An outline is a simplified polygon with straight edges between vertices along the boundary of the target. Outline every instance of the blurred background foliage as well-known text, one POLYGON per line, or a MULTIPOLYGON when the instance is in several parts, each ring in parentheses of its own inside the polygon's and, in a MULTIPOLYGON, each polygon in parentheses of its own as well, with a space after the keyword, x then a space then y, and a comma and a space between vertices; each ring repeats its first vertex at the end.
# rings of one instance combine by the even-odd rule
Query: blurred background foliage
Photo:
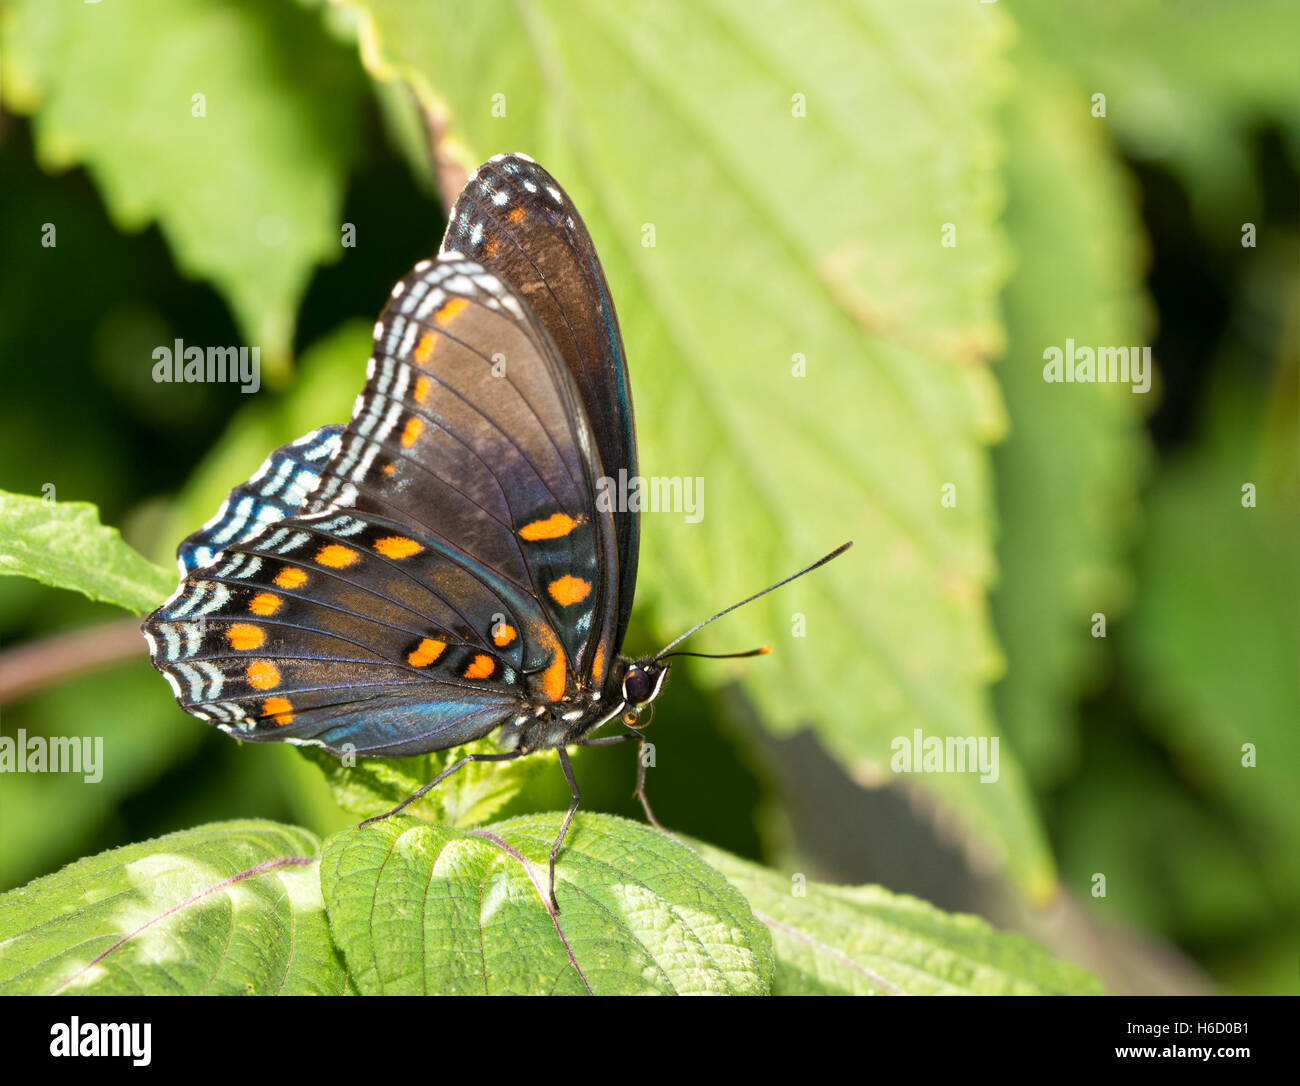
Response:
MULTIPOLYGON (((678 668, 655 723, 651 796, 662 821, 737 854, 826 881, 875 883, 1026 929, 1122 991, 1300 992, 1300 831, 1298 353, 1300 103, 1294 57, 1300 11, 1286 2, 845 3, 555 4, 130 0, 92 4, 7 0, 0 10, 0 489, 89 502, 159 563, 275 445, 348 413, 369 353, 369 328, 397 277, 436 249, 444 215, 427 133, 435 133, 443 181, 497 151, 528 150, 562 180, 590 223, 613 287, 631 360, 644 471, 707 478, 705 522, 648 516, 631 651, 661 643, 697 618, 850 536, 859 547, 801 590, 757 606, 696 646, 717 652, 768 638, 777 651, 759 663, 678 668), (1002 779, 894 777, 888 741, 913 730, 1002 737, 1002 779), (1153 345, 1154 390, 1043 382, 1042 350, 1071 338, 1084 345, 1153 345), (151 351, 178 338, 197 345, 260 344, 264 389, 153 383, 151 351), (806 356, 810 375, 791 391, 794 354, 806 356), (791 638, 791 611, 808 614, 809 637, 791 638), (957 484, 957 509, 939 506, 944 482, 957 484)), ((314 767, 291 750, 238 746, 182 714, 138 647, 114 664, 18 693, 0 708, 2 733, 102 734, 109 768, 98 786, 55 775, 0 777, 0 888, 15 886, 90 852, 220 818, 275 817, 324 833, 348 823, 314 767)), ((20 645, 67 654, 69 631, 122 630, 120 612, 25 580, 0 580, 0 639, 12 679, 20 645)), ((634 816, 632 750, 579 752, 587 806, 634 816)), ((534 774, 503 814, 560 806, 564 785, 555 771, 534 774)))

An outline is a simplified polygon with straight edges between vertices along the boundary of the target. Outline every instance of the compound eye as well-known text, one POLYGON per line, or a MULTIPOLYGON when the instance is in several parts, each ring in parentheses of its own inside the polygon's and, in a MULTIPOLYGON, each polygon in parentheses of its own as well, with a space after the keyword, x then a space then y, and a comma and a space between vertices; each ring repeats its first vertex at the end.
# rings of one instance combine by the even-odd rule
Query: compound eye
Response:
POLYGON ((654 682, 652 676, 644 670, 636 667, 628 671, 624 678, 623 688, 626 699, 633 704, 639 704, 646 701, 650 696, 654 687, 654 682))

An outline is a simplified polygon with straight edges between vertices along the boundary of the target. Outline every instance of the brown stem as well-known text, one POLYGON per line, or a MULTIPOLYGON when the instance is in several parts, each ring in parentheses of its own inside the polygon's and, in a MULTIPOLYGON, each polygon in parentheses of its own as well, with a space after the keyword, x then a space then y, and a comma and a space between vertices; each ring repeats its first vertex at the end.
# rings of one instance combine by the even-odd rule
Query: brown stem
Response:
POLYGON ((92 627, 59 634, 14 647, 0 653, 0 705, 11 703, 65 679, 90 672, 129 658, 142 655, 145 648, 137 617, 111 621, 92 627))
POLYGON ((412 89, 412 95, 423 120, 427 137, 431 170, 446 212, 450 212, 455 199, 468 179, 467 171, 445 151, 444 138, 448 126, 445 114, 427 109, 412 89))

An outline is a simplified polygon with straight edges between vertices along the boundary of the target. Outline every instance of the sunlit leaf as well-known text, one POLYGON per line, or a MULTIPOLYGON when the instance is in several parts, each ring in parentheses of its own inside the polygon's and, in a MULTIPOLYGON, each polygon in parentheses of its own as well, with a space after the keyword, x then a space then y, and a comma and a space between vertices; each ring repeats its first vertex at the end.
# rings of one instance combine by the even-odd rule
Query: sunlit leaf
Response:
POLYGON ((547 856, 561 820, 559 815, 527 816, 468 833, 398 817, 361 830, 340 831, 325 842, 321 874, 331 929, 363 994, 764 994, 772 980, 771 940, 737 891, 687 847, 649 827, 608 816, 581 814, 575 819, 557 865, 557 891, 561 912, 553 917, 546 906, 547 856))
POLYGON ((320 894, 316 839, 305 831, 268 822, 245 821, 213 824, 95 855, 0 897, 0 993, 13 994, 340 994, 348 989, 347 976, 330 940, 320 894))
MULTIPOLYGON (((339 807, 366 818, 390 810, 459 760, 476 753, 492 753, 500 750, 489 740, 467 744, 449 751, 405 758, 359 758, 352 767, 319 748, 301 748, 301 753, 322 770, 339 807)), ((486 822, 519 792, 526 782, 542 768, 541 763, 549 757, 549 751, 534 757, 499 762, 469 763, 405 809, 409 815, 465 829, 486 822)))
POLYGON ((703 857, 745 895, 757 917, 771 929, 777 962, 773 995, 839 994, 843 995, 962 994, 1002 995, 1101 994, 1098 982, 1080 968, 1054 959, 1019 934, 998 932, 977 916, 948 914, 918 899, 892 894, 877 886, 841 887, 807 881, 803 876, 773 872, 695 842, 703 857))
POLYGON ((0 574, 30 577, 46 584, 81 592, 92 599, 115 604, 140 614, 154 609, 176 586, 176 574, 153 564, 124 542, 117 530, 100 524, 96 508, 87 502, 50 502, 34 497, 0 492, 0 574))

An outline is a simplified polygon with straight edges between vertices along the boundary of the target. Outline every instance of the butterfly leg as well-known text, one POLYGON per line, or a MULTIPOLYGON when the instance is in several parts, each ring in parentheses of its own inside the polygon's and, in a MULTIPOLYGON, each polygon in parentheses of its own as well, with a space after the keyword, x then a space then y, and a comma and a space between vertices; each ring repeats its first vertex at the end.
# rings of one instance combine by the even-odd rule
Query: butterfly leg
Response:
POLYGON ((644 750, 647 742, 644 735, 636 735, 639 742, 637 758, 638 767, 637 772, 637 781, 635 793, 641 804, 649 822, 661 832, 671 836, 671 832, 659 822, 649 804, 645 789, 646 769, 646 763, 644 757, 644 750))
POLYGON ((398 813, 420 798, 453 773, 471 762, 488 761, 504 761, 519 757, 526 752, 521 750, 495 754, 476 754, 467 756, 454 763, 439 774, 432 780, 413 793, 393 808, 381 814, 366 819, 358 825, 359 829, 376 822, 384 820, 398 813))
POLYGON ((563 842, 581 799, 580 792, 565 746, 556 747, 560 764, 571 789, 572 801, 550 853, 549 862, 550 894, 552 908, 556 913, 560 911, 555 892, 555 863, 563 842))
POLYGON ((637 756, 638 766, 636 787, 633 794, 640 802, 649 822, 659 831, 672 836, 671 832, 659 822, 649 804, 646 796, 645 787, 646 766, 643 755, 647 740, 642 734, 635 732, 629 732, 618 735, 580 740, 580 745, 593 747, 613 745, 635 739, 640 742, 637 756))

